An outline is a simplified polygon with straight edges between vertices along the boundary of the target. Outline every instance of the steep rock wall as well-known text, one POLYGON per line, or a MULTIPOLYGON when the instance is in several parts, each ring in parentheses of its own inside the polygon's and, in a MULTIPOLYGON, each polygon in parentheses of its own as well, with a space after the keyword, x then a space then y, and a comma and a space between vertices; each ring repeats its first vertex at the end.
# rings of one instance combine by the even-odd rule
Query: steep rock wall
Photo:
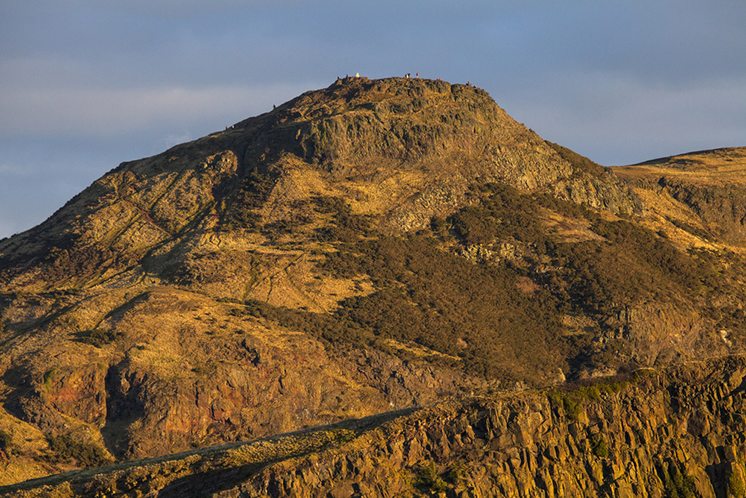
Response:
POLYGON ((502 392, 443 402, 411 412, 402 411, 226 447, 207 448, 163 459, 122 464, 114 468, 53 477, 0 490, 20 496, 184 496, 256 497, 275 496, 312 497, 375 496, 551 497, 742 497, 746 491, 746 357, 732 356, 706 362, 694 362, 660 371, 640 371, 625 379, 615 378, 562 390, 502 392))
POLYGON ((370 433, 344 447, 270 467, 246 483, 220 496, 286 495, 291 496, 347 496, 400 496, 432 492, 455 496, 560 497, 569 496, 659 497, 668 496, 743 496, 746 479, 746 396, 746 363, 743 358, 718 361, 706 366, 698 363, 659 375, 638 374, 637 380, 602 383, 573 390, 544 393, 526 393, 495 399, 477 399, 463 404, 419 412, 411 418, 370 433))

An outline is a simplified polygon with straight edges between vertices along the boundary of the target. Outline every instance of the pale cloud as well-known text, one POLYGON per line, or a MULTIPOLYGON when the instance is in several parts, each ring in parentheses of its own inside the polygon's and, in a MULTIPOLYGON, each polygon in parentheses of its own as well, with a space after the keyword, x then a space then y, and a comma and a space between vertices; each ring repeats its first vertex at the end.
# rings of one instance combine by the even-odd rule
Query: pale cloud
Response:
POLYGON ((34 172, 34 168, 33 167, 10 164, 4 163, 0 163, 0 180, 7 178, 11 176, 16 177, 25 177, 32 176, 34 172))
POLYGON ((175 124, 181 126, 210 121, 216 118, 231 119, 235 122, 251 115, 267 111, 269 102, 279 104, 318 84, 312 82, 255 86, 211 86, 198 88, 183 86, 165 86, 150 88, 59 88, 51 86, 45 89, 11 89, 0 94, 0 115, 7 117, 0 122, 0 135, 83 135, 93 137, 110 136, 140 130, 157 128, 166 129, 175 124))
POLYGON ((605 163, 627 163, 692 149, 746 144, 746 65, 742 54, 746 43, 746 2, 742 0, 690 0, 523 2, 517 0, 450 2, 443 0, 385 0, 370 2, 275 0, 135 0, 124 2, 81 0, 0 1, 0 220, 0 236, 38 223, 100 175, 122 161, 155 154, 179 142, 187 141, 264 111, 307 90, 326 86, 337 76, 357 71, 374 78, 412 72, 457 82, 470 81, 485 88, 507 111, 546 137, 605 163))
POLYGON ((28 228, 28 227, 23 226, 23 219, 19 224, 19 221, 15 219, 14 213, 9 212, 7 213, 0 213, 0 240, 7 237, 20 232, 28 228))
POLYGON ((697 149, 714 148, 723 146, 746 145, 746 77, 724 79, 673 85, 645 81, 616 73, 589 74, 581 81, 565 78, 554 80, 555 92, 564 95, 564 99, 552 99, 553 94, 541 96, 528 92, 522 94, 505 103, 508 111, 548 139, 561 143, 606 164, 625 164, 697 149))

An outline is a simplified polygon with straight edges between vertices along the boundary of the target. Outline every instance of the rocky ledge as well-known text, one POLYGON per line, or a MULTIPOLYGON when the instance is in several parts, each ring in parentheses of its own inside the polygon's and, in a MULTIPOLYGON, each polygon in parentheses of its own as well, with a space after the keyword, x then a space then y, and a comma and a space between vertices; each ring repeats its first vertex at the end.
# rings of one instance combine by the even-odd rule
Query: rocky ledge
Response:
POLYGON ((198 450, 182 454, 52 477, 0 489, 3 493, 19 496, 179 496, 186 492, 207 496, 241 497, 256 496, 483 496, 534 497, 586 496, 632 497, 695 496, 709 497, 742 496, 746 493, 746 356, 732 356, 705 362, 691 362, 659 371, 641 370, 625 378, 611 378, 566 389, 532 390, 509 393, 486 393, 459 400, 447 400, 430 407, 401 411, 251 442, 198 450))

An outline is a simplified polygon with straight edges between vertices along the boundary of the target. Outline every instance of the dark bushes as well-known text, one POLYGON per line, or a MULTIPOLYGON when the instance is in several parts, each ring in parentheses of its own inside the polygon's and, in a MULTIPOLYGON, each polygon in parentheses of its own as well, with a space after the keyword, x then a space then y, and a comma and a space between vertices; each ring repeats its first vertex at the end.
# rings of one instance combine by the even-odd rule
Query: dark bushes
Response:
POLYGON ((80 332, 76 334, 76 341, 92 345, 96 347, 100 348, 115 341, 119 334, 112 330, 96 329, 86 331, 84 332, 80 332))
MULTIPOLYGON (((567 360, 589 344, 581 338, 563 336, 562 314, 582 314, 593 317, 599 330, 617 310, 647 299, 670 301, 677 296, 700 300, 717 275, 704 255, 682 253, 671 242, 627 220, 609 221, 589 209, 546 195, 525 195, 506 185, 488 185, 472 193, 474 202, 447 217, 432 219, 431 230, 399 237, 381 235, 372 228, 369 219, 353 214, 344 199, 321 196, 313 200, 314 210, 327 217, 327 226, 316 232, 319 239, 334 245, 338 251, 328 254, 322 269, 332 275, 347 278, 368 274, 376 290, 372 294, 346 299, 333 315, 275 308, 253 302, 251 310, 284 325, 330 341, 344 340, 386 347, 386 339, 410 342, 462 359, 465 370, 489 377, 539 380, 565 366, 567 360), (504 241, 527 248, 516 260, 480 264, 454 254, 451 246, 494 245, 504 241), (544 224, 543 215, 547 209, 587 226, 601 238, 567 242, 555 236, 544 224)), ((599 353, 589 350, 590 359, 599 353)))
POLYGON ((104 450, 90 442, 78 438, 71 434, 64 434, 48 438, 50 447, 55 454, 57 458, 64 461, 74 459, 81 465, 87 467, 100 466, 109 462, 109 459, 104 450))

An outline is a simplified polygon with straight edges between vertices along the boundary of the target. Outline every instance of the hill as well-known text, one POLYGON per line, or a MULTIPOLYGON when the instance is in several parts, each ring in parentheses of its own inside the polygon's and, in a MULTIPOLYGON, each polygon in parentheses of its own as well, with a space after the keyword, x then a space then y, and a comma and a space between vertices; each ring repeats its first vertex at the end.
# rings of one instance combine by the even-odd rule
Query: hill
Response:
POLYGON ((154 456, 231 441, 245 440, 431 403, 452 396, 548 386, 742 351, 745 342, 743 256, 731 227, 716 231, 694 202, 675 201, 679 218, 662 211, 660 190, 641 174, 649 165, 609 170, 557 144, 549 143, 507 115, 482 89, 433 80, 347 78, 321 90, 308 92, 268 112, 150 158, 124 163, 100 178, 38 227, 0 242, 0 462, 4 484, 69 469, 154 456))
POLYGON ((746 147, 737 147, 695 152, 653 160, 638 165, 615 168, 615 173, 635 184, 642 195, 648 192, 650 209, 660 217, 678 225, 680 229, 708 242, 709 246, 723 244, 733 251, 742 252, 746 241, 746 147))

